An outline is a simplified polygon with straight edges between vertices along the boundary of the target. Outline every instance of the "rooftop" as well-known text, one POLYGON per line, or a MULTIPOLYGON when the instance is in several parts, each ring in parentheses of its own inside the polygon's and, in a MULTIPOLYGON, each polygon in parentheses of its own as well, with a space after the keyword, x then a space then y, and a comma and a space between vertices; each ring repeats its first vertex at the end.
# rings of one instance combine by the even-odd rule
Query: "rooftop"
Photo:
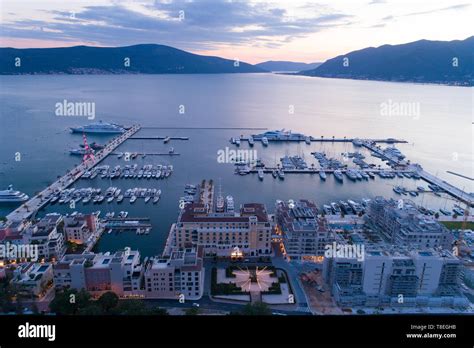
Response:
POLYGON ((242 205, 239 214, 230 215, 226 213, 209 213, 205 206, 201 203, 193 203, 185 206, 180 215, 179 222, 183 223, 204 222, 243 223, 248 222, 250 216, 255 216, 259 222, 268 222, 268 215, 265 206, 259 203, 249 203, 242 205))

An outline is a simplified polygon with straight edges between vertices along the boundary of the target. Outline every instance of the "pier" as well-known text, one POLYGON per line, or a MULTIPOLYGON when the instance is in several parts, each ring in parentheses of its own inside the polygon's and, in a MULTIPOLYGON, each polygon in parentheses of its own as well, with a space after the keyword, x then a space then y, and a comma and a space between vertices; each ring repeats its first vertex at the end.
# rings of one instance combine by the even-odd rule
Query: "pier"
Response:
POLYGON ((122 134, 112 139, 106 144, 104 148, 96 153, 94 159, 90 159, 84 162, 82 162, 50 185, 45 189, 36 195, 6 216, 7 220, 14 221, 21 221, 30 217, 35 214, 40 209, 48 204, 50 195, 57 191, 62 191, 71 185, 83 175, 85 171, 90 170, 103 160, 124 142, 139 131, 142 128, 138 125, 134 125, 127 130, 122 134))
POLYGON ((445 171, 448 173, 462 178, 467 179, 471 181, 474 181, 474 178, 466 176, 466 175, 461 174, 454 172, 447 170, 449 171, 445 171))
MULTIPOLYGON (((142 153, 136 152, 137 156, 142 156, 143 158, 143 155, 148 156, 178 156, 181 154, 179 153, 172 152, 154 153, 142 153)), ((110 153, 110 155, 114 155, 118 156, 119 154, 120 153, 112 152, 114 153, 110 153)), ((127 152, 130 154, 133 152, 127 152)), ((123 153, 122 154, 123 156, 123 153)))
POLYGON ((168 138, 170 139, 168 140, 189 140, 189 137, 175 137, 157 136, 133 136, 135 137, 130 137, 129 140, 164 140, 168 138))
POLYGON ((445 192, 449 194, 459 200, 465 203, 470 207, 474 207, 474 199, 473 195, 462 190, 454 186, 427 172, 420 168, 417 172, 421 177, 425 181, 438 186, 445 192))
POLYGON ((104 220, 106 229, 111 229, 115 231, 137 231, 143 229, 151 229, 152 225, 150 222, 150 218, 109 218, 104 220))
POLYGON ((212 180, 207 181, 203 179, 203 181, 199 187, 200 191, 199 196, 199 202, 203 204, 205 206, 209 207, 210 212, 211 211, 213 210, 214 200, 214 185, 212 180))
POLYGON ((406 161, 402 160, 395 156, 388 154, 382 150, 377 147, 373 142, 365 141, 361 145, 374 153, 377 153, 381 159, 389 162, 396 165, 407 165, 406 161))
POLYGON ((142 127, 142 129, 162 129, 181 130, 268 130, 268 128, 264 127, 142 127))
MULTIPOLYGON (((263 167, 261 168, 253 168, 248 171, 248 173, 253 173, 251 174, 258 173, 258 169, 262 169, 264 173, 271 173, 275 170, 280 170, 285 173, 292 174, 292 173, 297 174, 317 174, 320 172, 324 172, 328 174, 332 174, 335 170, 339 170, 343 174, 349 170, 342 168, 338 169, 318 168, 313 168, 309 167, 304 169, 286 169, 279 167, 263 167)), ((364 172, 368 173, 369 172, 376 174, 382 172, 405 173, 412 173, 415 171, 410 169, 404 170, 382 169, 378 169, 374 168, 372 169, 356 169, 360 172, 364 172)))
POLYGON ((404 166, 412 172, 416 172, 423 180, 427 182, 435 185, 441 188, 445 192, 455 198, 467 204, 471 207, 474 207, 474 198, 471 194, 464 191, 450 184, 427 172, 421 168, 421 166, 415 164, 411 165, 408 165, 408 162, 386 153, 381 150, 372 143, 368 143, 364 141, 362 145, 371 151, 378 154, 381 159, 388 161, 392 164, 397 165, 404 166))
MULTIPOLYGON (((348 137, 341 138, 329 137, 331 138, 322 137, 318 138, 318 137, 309 136, 306 138, 289 139, 283 138, 284 139, 267 138, 268 142, 307 142, 308 139, 311 142, 327 142, 350 143, 356 140, 363 142, 372 143, 385 143, 389 144, 402 143, 408 143, 407 141, 399 139, 388 138, 386 139, 368 139, 346 138, 348 137)), ((261 141, 262 137, 258 136, 253 136, 254 142, 261 141)), ((234 139, 239 139, 242 141, 248 141, 250 137, 239 137, 234 139)))
POLYGON ((114 231, 136 231, 140 229, 150 229, 152 228, 152 224, 146 224, 142 223, 134 224, 129 224, 121 223, 123 224, 115 223, 113 224, 107 224, 106 227, 107 229, 111 229, 114 231))

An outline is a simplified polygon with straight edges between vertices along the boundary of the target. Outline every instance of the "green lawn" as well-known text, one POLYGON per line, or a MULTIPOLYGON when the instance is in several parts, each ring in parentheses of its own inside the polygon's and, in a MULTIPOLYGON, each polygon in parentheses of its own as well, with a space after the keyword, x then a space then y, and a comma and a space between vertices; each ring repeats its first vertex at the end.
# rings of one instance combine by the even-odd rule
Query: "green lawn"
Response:
MULTIPOLYGON (((462 226, 463 221, 439 221, 449 229, 452 230, 456 229, 460 229, 462 226)), ((474 222, 466 222, 466 229, 470 229, 473 230, 474 228, 474 222)), ((461 218, 462 220, 462 217, 461 218)))

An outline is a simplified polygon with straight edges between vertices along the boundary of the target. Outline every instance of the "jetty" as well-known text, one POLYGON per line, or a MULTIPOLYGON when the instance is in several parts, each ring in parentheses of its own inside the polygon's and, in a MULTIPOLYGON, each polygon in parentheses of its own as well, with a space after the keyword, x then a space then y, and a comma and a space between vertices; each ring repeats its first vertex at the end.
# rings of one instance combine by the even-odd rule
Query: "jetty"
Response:
POLYGON ((133 125, 123 133, 109 141, 102 150, 98 151, 92 158, 82 162, 36 195, 6 216, 7 221, 21 221, 29 218, 35 214, 40 209, 47 205, 51 197, 50 196, 56 192, 60 192, 70 186, 80 178, 87 171, 93 168, 103 160, 117 148, 141 129, 140 125, 133 125))

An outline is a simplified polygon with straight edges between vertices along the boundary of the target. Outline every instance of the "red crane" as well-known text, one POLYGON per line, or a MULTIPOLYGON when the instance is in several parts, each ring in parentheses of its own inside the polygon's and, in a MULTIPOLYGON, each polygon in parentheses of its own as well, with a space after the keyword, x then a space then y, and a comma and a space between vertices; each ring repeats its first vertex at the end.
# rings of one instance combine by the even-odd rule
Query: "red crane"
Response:
POLYGON ((88 144, 86 136, 84 132, 83 135, 84 150, 83 162, 86 162, 90 160, 94 161, 95 160, 94 153, 93 149, 90 148, 88 144))

